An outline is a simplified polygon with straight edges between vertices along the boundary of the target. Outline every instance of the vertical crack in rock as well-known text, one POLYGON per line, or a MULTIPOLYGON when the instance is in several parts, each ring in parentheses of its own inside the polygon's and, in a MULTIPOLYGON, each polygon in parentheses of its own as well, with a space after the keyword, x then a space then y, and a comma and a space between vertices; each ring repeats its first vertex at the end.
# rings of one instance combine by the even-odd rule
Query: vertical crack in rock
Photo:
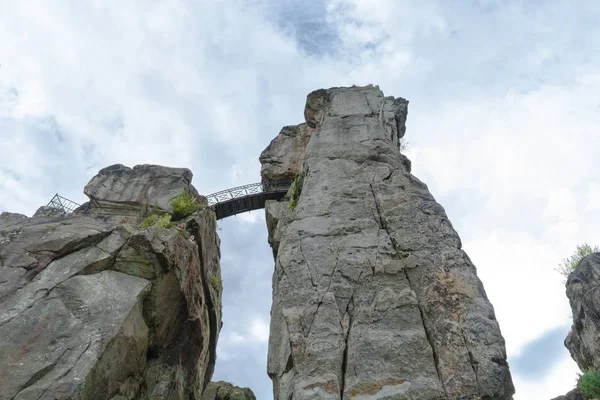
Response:
MULTIPOLYGON (((428 341, 432 349, 433 356, 435 368, 437 373, 440 384, 441 384, 445 394, 449 398, 447 393, 446 386, 441 374, 439 364, 439 357, 437 353, 431 333, 427 326, 425 316, 419 300, 418 295, 417 296, 417 304, 420 314, 424 330, 428 341)), ((406 269, 404 270, 405 275, 411 289, 414 293, 412 282, 406 269)))
MULTIPOLYGON (((348 361, 348 356, 349 348, 348 343, 350 336, 350 332, 351 334, 353 320, 351 314, 347 311, 349 317, 349 321, 348 330, 345 336, 343 356, 342 361, 341 370, 340 399, 344 398, 345 385, 347 369, 348 361)), ((342 331, 345 329, 341 326, 342 331)), ((352 297, 351 300, 352 302, 352 297)))
POLYGON ((299 244, 299 248, 308 272, 309 277, 312 285, 315 290, 317 289, 317 285, 316 285, 312 274, 310 265, 308 262, 308 261, 305 256, 303 249, 302 244, 299 244))
POLYGON ((471 367, 472 367, 478 390, 479 388, 479 381, 477 363, 470 348, 466 337, 464 331, 462 322, 461 322, 459 318, 458 322, 458 326, 460 330, 464 345, 467 350, 471 367))
MULTIPOLYGON (((424 313, 419 300, 418 296, 414 290, 412 282, 406 269, 406 267, 404 267, 403 271, 410 288, 417 296, 417 306, 419 310, 424 331, 425 331, 426 337, 432 351, 434 364, 439 381, 447 397, 448 396, 442 376, 439 367, 439 358, 437 354, 433 339, 426 324, 424 313)), ((397 255, 398 253, 398 247, 394 239, 390 233, 388 227, 380 210, 380 206, 378 201, 372 184, 369 184, 374 200, 380 224, 387 234, 397 255)))

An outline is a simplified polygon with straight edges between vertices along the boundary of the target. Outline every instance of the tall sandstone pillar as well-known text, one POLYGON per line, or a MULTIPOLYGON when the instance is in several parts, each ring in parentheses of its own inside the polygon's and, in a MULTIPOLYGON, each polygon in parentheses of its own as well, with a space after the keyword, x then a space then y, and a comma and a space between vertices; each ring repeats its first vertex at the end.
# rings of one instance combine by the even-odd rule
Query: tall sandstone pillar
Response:
POLYGON ((305 111, 306 123, 284 128, 261 155, 263 180, 297 179, 284 200, 267 202, 266 210, 269 238, 275 258, 268 364, 268 372, 273 381, 275 400, 339 399, 486 399, 511 399, 514 390, 506 358, 505 344, 492 307, 476 272, 444 210, 428 191, 427 186, 410 173, 410 161, 399 152, 399 140, 404 135, 408 101, 401 98, 385 97, 377 86, 322 89, 308 95, 305 111))

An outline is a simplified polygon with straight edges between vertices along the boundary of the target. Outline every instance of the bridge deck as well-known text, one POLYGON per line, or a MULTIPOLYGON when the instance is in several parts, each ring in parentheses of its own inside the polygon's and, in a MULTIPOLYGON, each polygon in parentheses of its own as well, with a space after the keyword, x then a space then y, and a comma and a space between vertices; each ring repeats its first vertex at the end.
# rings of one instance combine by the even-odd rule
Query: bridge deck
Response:
POLYGON ((214 208, 217 220, 241 213, 264 208, 266 200, 280 200, 287 192, 287 190, 278 190, 280 191, 263 192, 233 199, 215 204, 210 207, 214 208))

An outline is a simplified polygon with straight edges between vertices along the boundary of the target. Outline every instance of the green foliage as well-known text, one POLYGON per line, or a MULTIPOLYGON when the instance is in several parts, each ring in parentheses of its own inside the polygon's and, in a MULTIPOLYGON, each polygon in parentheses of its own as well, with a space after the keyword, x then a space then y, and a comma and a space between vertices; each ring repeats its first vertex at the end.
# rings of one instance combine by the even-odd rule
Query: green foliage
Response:
POLYGON ((304 173, 299 173, 301 174, 296 174, 292 186, 291 201, 289 206, 290 210, 294 211, 294 210, 297 205, 298 200, 301 192, 300 185, 299 181, 304 177, 304 173))
POLYGON ((183 190, 178 197, 171 201, 171 204, 173 208, 173 216, 175 220, 177 220, 185 217, 200 209, 204 208, 204 205, 198 203, 195 197, 190 193, 186 190, 183 190))
POLYGON ((576 269, 578 265, 582 258, 594 252, 599 252, 600 248, 597 246, 593 247, 586 243, 577 246, 575 252, 568 258, 564 258, 561 262, 556 270, 558 272, 566 278, 568 278, 569 274, 576 269))
POLYGON ((156 214, 154 214, 146 217, 142 223, 139 228, 142 229, 146 229, 153 226, 160 226, 166 228, 171 228, 175 226, 171 220, 171 214, 164 214, 160 216, 156 214))
POLYGON ((600 398, 600 374, 595 369, 591 368, 587 370, 582 374, 579 374, 578 380, 577 387, 584 395, 587 399, 600 398))
POLYGON ((222 288, 222 283, 220 278, 215 275, 211 275, 213 276, 210 276, 209 281, 210 285, 216 290, 221 290, 222 288))
POLYGON ((178 230, 178 231, 180 235, 181 236, 185 239, 189 239, 190 238, 190 234, 184 229, 180 230, 178 230))

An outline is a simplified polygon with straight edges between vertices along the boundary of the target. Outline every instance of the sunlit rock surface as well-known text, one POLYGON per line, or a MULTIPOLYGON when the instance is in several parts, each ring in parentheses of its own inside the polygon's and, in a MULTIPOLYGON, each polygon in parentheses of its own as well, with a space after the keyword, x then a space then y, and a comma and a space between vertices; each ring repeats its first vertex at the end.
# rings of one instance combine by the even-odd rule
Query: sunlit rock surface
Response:
POLYGON ((427 186, 410 173, 410 162, 399 150, 399 143, 405 132, 408 102, 402 98, 385 97, 376 86, 319 90, 308 95, 305 113, 306 123, 298 126, 295 131, 314 129, 306 146, 284 130, 261 155, 263 180, 295 174, 297 181, 283 201, 267 201, 266 211, 269 240, 276 256, 267 372, 273 380, 275 399, 511 399, 514 390, 506 358, 505 344, 492 307, 470 259, 461 248, 461 242, 442 208, 429 193, 427 186), (301 162, 282 160, 282 155, 301 162))

